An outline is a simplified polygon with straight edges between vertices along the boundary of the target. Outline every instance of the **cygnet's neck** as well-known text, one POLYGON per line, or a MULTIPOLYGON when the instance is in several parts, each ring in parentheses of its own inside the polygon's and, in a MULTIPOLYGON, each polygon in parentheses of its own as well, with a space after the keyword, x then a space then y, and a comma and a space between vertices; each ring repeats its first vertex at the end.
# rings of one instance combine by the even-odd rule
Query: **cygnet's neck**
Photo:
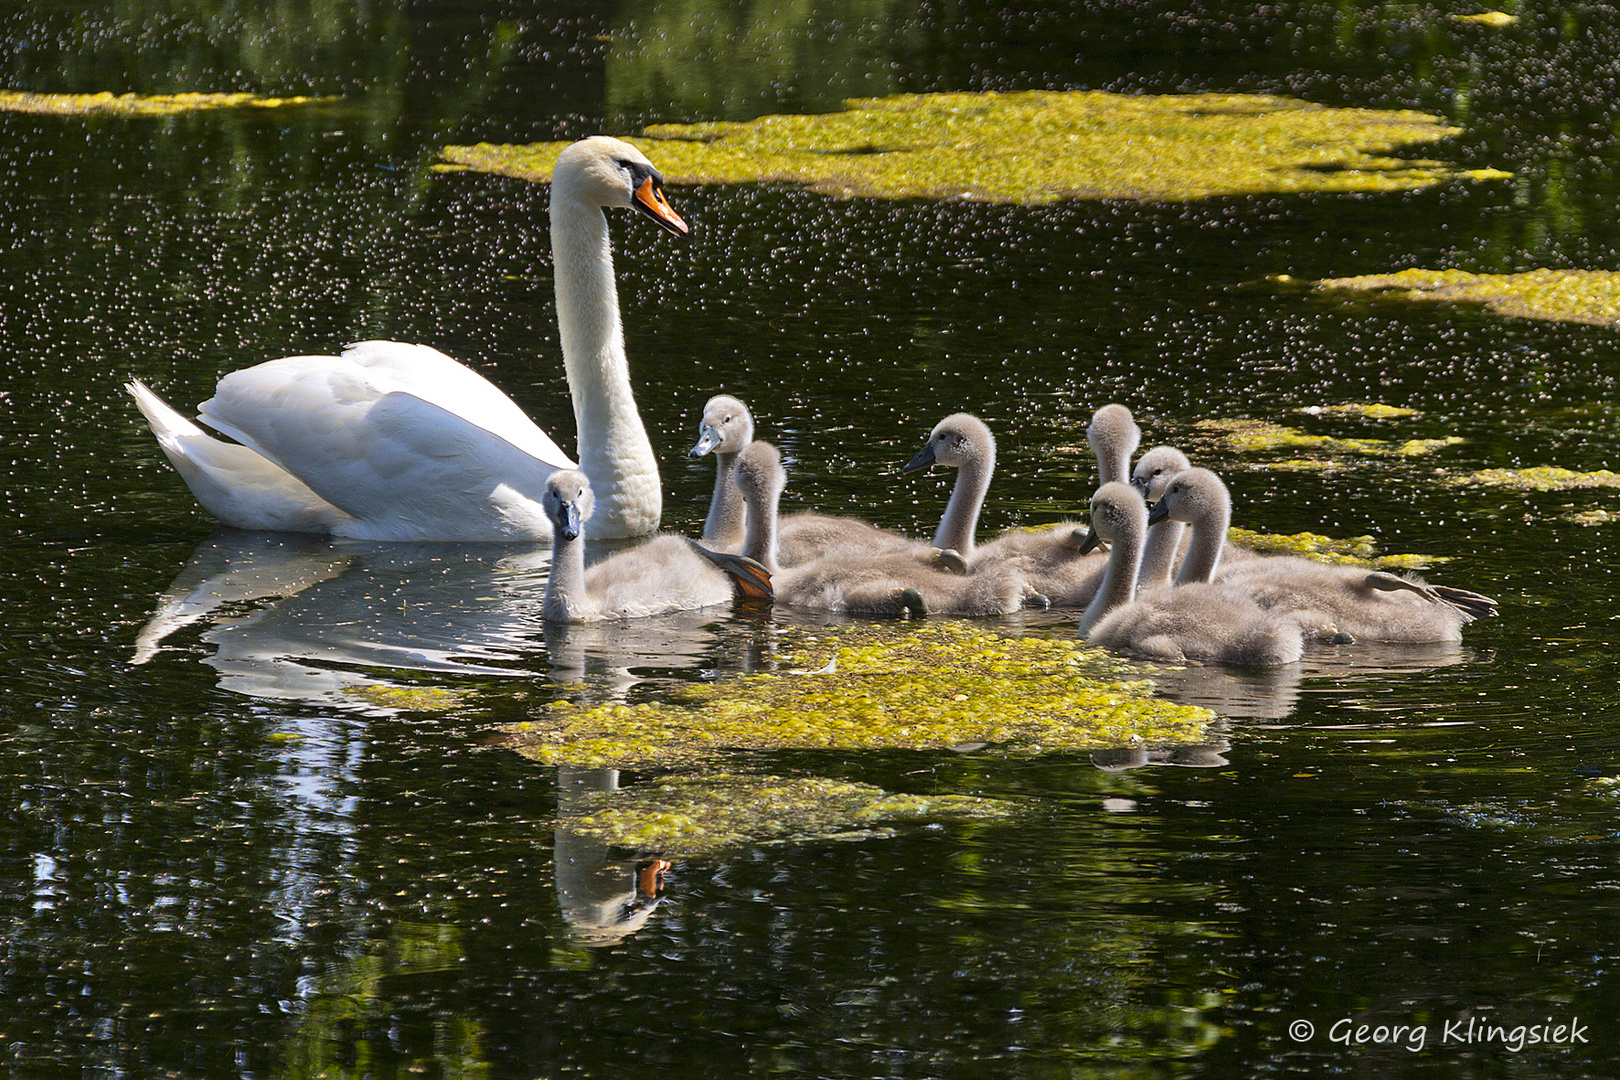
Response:
POLYGON ((775 575, 779 570, 778 556, 779 502, 782 487, 776 486, 746 501, 746 533, 741 553, 765 567, 768 573, 775 575))
POLYGON ((994 448, 989 448, 987 452, 970 457, 959 466, 956 481, 933 541, 935 548, 954 549, 967 559, 974 553, 977 524, 994 470, 995 460, 994 448))
POLYGON ((1138 592, 1170 584, 1176 556, 1185 532, 1185 524, 1179 521, 1167 520, 1155 524, 1148 530, 1138 582, 1138 592))
POLYGON ((731 551, 738 548, 743 538, 746 508, 735 480, 737 452, 716 452, 716 479, 703 532, 704 543, 719 550, 731 551))
POLYGON ((546 589, 542 603, 542 619, 552 622, 577 623, 585 620, 589 607, 585 579, 584 541, 577 537, 572 540, 564 539, 559 528, 554 528, 552 554, 546 589))
POLYGON ((1084 637, 1109 612, 1134 600, 1142 558, 1143 535, 1140 523, 1110 540, 1110 550, 1101 585, 1080 619, 1078 632, 1084 637))
POLYGON ((1191 537, 1185 557, 1175 579, 1176 585, 1213 581, 1218 570, 1230 521, 1231 509, 1228 499, 1213 499, 1203 509, 1191 526, 1191 537))
POLYGON ((558 320, 564 361, 576 419, 579 464, 598 496, 589 535, 595 537, 637 535, 655 530, 662 509, 655 457, 634 400, 625 352, 608 227, 602 208, 579 198, 565 181, 552 186, 551 227, 558 320))

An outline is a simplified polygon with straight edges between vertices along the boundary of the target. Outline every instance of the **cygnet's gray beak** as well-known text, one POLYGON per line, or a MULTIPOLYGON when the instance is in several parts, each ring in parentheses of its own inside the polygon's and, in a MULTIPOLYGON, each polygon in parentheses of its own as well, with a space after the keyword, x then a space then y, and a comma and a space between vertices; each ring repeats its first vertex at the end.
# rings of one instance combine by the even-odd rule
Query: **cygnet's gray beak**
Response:
POLYGON ((563 517, 560 532, 565 541, 575 541, 581 533, 581 518, 578 506, 571 501, 562 505, 563 517))
POLYGON ((1143 497, 1145 502, 1148 498, 1151 485, 1151 480, 1147 477, 1135 477, 1133 476, 1129 482, 1132 487, 1143 497))
POLYGON ((1081 554, 1086 554, 1097 548, 1103 541, 1096 529, 1093 526, 1088 532, 1085 538, 1081 543, 1078 549, 1081 554))
POLYGON ((715 446, 719 444, 720 438, 718 431, 713 427, 705 425, 700 428, 700 437, 697 443, 689 452, 689 457, 694 459, 702 457, 713 450, 715 446))
POLYGON ((1162 498, 1148 509, 1147 523, 1150 527, 1161 522, 1169 520, 1169 512, 1162 498))
POLYGON ((908 474, 917 471, 928 469, 936 463, 936 456, 933 441, 931 440, 900 470, 902 474, 908 474))

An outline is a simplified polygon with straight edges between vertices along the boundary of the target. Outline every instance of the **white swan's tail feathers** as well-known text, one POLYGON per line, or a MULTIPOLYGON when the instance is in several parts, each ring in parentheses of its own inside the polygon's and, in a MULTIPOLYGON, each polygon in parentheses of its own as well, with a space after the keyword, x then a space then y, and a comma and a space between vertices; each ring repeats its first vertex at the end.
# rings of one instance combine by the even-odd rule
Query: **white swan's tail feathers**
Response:
POLYGON ((132 379, 124 385, 126 390, 134 399, 139 409, 161 443, 165 445, 181 436, 201 436, 205 434, 198 426, 176 411, 138 379, 132 379))
POLYGON ((124 384, 153 431, 161 449, 202 506, 222 522, 237 528, 330 533, 349 517, 331 505, 290 474, 247 447, 219 441, 170 406, 137 379, 124 384))

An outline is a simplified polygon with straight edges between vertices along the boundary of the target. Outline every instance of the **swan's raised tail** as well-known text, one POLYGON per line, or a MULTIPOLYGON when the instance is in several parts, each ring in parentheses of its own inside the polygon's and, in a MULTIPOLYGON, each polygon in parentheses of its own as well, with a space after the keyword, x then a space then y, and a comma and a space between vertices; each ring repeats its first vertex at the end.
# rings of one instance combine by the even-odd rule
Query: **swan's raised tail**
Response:
POLYGON ((249 448, 215 439, 174 409, 137 379, 124 384, 156 436, 160 447, 203 507, 224 523, 238 528, 323 533, 328 533, 349 517, 284 470, 249 448))

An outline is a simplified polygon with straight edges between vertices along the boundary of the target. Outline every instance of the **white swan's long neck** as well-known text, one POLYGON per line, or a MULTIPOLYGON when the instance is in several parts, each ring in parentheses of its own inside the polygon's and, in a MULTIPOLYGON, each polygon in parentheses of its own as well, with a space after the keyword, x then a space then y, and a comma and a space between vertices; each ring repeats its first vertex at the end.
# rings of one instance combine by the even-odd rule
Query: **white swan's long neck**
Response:
POLYGON ((656 530, 661 514, 661 490, 655 457, 635 404, 625 352, 607 221, 601 208, 576 198, 564 184, 553 184, 551 226, 557 306, 562 348, 577 426, 579 464, 597 494, 596 509, 587 525, 587 536, 601 538, 640 535, 656 530))
POLYGON ((965 557, 971 557, 975 548, 975 537, 978 521, 994 470, 995 461, 993 448, 989 453, 971 458, 961 465, 949 500, 935 535, 934 546, 941 549, 954 549, 965 557))
POLYGON ((779 570, 778 556, 779 500, 781 493, 778 489, 768 495, 748 502, 746 535, 741 553, 764 566, 770 574, 775 575, 779 570))
POLYGON ((554 528, 552 555, 546 588, 542 603, 542 618, 548 622, 578 623, 586 621, 591 611, 585 581, 584 543, 582 539, 566 540, 554 528))
POLYGON ((716 479, 709 510, 703 532, 703 542, 712 547, 729 551, 737 547, 743 535, 746 508, 735 482, 737 453, 716 453, 716 479))
POLYGON ((1101 585, 1080 619, 1078 632, 1084 637, 1109 612, 1132 601, 1135 597, 1138 577, 1142 559, 1143 538, 1140 528, 1124 530, 1122 534, 1110 541, 1110 550, 1101 585))
POLYGON ((1192 524, 1191 535, 1187 552, 1175 580, 1176 585, 1213 581, 1219 567, 1230 520, 1230 503, 1222 501, 1206 508, 1192 524))
POLYGON ((1176 555, 1185 531, 1185 524, 1171 519, 1154 525, 1148 531, 1138 582, 1138 589, 1143 590, 1170 584, 1176 555))

